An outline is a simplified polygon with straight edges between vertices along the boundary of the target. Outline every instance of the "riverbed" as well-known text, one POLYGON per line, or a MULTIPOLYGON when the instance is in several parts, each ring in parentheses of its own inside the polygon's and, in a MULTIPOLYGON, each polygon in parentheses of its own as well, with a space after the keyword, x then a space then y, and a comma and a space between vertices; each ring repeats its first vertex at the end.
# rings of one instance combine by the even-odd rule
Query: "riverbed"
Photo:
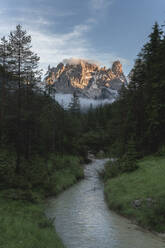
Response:
POLYGON ((53 220, 54 218, 54 225, 65 246, 68 248, 161 248, 165 247, 165 242, 159 237, 149 232, 143 230, 125 218, 122 217, 109 210, 104 199, 104 190, 102 181, 100 180, 98 172, 102 170, 106 161, 105 159, 100 160, 94 159, 92 163, 86 166, 84 170, 85 175, 85 179, 70 188, 61 194, 56 198, 49 199, 47 204, 46 215, 53 220))

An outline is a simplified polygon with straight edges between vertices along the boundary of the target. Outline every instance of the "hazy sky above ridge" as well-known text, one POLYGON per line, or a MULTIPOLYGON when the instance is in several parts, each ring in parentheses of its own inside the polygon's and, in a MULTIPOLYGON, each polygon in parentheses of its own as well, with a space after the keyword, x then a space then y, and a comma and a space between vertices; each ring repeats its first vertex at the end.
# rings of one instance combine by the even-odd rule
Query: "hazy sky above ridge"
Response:
POLYGON ((46 69, 48 65, 55 66, 64 59, 72 57, 90 59, 90 60, 99 61, 102 66, 110 67, 112 62, 118 59, 122 62, 125 74, 128 74, 132 67, 137 54, 145 43, 155 21, 158 21, 160 25, 164 24, 165 18, 165 0, 25 0, 0 0, 0 36, 7 36, 11 30, 14 30, 17 24, 22 24, 23 26, 32 37, 33 50, 40 56, 41 67, 46 69))

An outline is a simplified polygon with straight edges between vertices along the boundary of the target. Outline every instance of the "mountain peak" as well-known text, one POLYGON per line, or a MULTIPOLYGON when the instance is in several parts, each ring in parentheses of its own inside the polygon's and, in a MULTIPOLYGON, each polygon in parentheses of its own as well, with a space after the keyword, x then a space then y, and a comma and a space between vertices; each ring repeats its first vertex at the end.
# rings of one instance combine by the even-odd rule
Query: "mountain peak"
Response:
POLYGON ((112 71, 115 75, 120 76, 122 74, 123 74, 122 64, 121 64, 119 60, 118 60, 114 62, 112 66, 112 71))
POLYGON ((88 60, 71 58, 72 59, 67 59, 63 61, 63 63, 58 64, 57 67, 53 67, 49 69, 46 75, 45 80, 48 84, 53 84, 57 92, 62 93, 72 93, 76 91, 83 97, 94 98, 108 98, 112 93, 115 94, 114 91, 118 91, 125 82, 126 84, 126 79, 123 73, 122 66, 119 60, 114 62, 111 69, 107 69, 106 67, 101 67, 93 61, 88 60))

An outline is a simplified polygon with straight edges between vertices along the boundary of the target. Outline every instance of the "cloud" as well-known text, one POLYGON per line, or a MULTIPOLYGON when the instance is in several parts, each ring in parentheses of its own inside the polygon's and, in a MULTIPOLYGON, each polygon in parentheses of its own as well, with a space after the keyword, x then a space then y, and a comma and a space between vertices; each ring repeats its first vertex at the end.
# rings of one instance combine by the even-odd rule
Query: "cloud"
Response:
POLYGON ((87 25, 75 25, 71 31, 65 34, 57 34, 45 33, 41 31, 31 31, 33 47, 34 51, 40 56, 40 63, 42 68, 46 71, 48 65, 55 66, 61 62, 74 64, 80 63, 80 60, 84 60, 90 63, 103 66, 110 67, 113 62, 119 59, 123 65, 128 66, 130 61, 117 55, 112 52, 108 52, 106 53, 101 50, 99 51, 92 47, 88 40, 87 41, 86 35, 90 30, 91 27, 87 25))
POLYGON ((44 7, 46 8, 36 8, 26 7, 28 8, 21 7, 17 8, 19 7, 12 8, 13 11, 17 11, 18 12, 24 16, 30 15, 31 17, 33 16, 38 17, 42 16, 49 17, 63 17, 72 16, 76 14, 76 13, 71 10, 61 10, 53 8, 47 5, 47 6, 44 7))
MULTIPOLYGON (((98 65, 110 67, 111 64, 116 60, 120 60, 124 65, 128 65, 129 61, 114 54, 115 53, 99 51, 93 48, 86 37, 86 34, 91 30, 91 26, 87 24, 75 25, 70 32, 62 34, 60 33, 53 34, 50 32, 43 31, 42 29, 37 29, 33 27, 32 22, 29 27, 29 25, 24 26, 32 37, 32 47, 33 51, 37 53, 40 57, 40 67, 44 69, 44 72, 46 72, 48 65, 55 66, 59 63, 65 60, 65 62, 70 61, 77 63, 81 59, 74 59, 76 58, 80 58, 89 62, 93 64, 93 63, 98 65), (71 59, 66 60, 66 58, 73 58, 71 59)), ((0 21, 1 28, 0 33, 0 37, 9 34, 10 29, 14 30, 17 23, 13 23, 12 26, 7 22, 3 23, 0 21)))
POLYGON ((63 60, 64 65, 65 64, 76 65, 81 63, 82 62, 87 62, 87 63, 99 66, 101 64, 97 61, 95 61, 90 59, 84 58, 78 58, 70 57, 72 58, 67 59, 69 58, 63 60))
POLYGON ((90 5, 93 10, 98 10, 107 8, 108 6, 112 4, 112 0, 90 0, 90 5))
POLYGON ((40 60, 41 66, 45 68, 48 64, 55 65, 59 63, 65 59, 65 58, 74 57, 86 57, 87 54, 89 49, 89 45, 87 41, 84 37, 84 34, 90 30, 90 27, 87 25, 75 25, 70 32, 63 34, 57 34, 47 33, 40 31, 31 31, 33 48, 39 55, 41 59, 40 60))
POLYGON ((25 26, 27 30, 34 29, 38 30, 45 29, 45 27, 48 29, 55 27, 56 25, 60 23, 61 18, 70 17, 76 15, 72 10, 67 10, 55 9, 50 6, 47 6, 47 5, 43 8, 33 7, 35 8, 29 7, 23 7, 19 6, 19 7, 15 5, 8 8, 2 8, 1 3, 0 4, 0 16, 1 14, 0 24, 2 24, 0 29, 0 33, 8 26, 10 26, 10 30, 19 23, 23 26, 25 26))
MULTIPOLYGON (((50 19, 43 15, 42 16, 42 11, 33 9, 31 14, 29 8, 25 19, 24 15, 19 16, 4 16, 0 21, 0 37, 8 35, 11 30, 15 30, 16 25, 19 23, 23 25, 23 26, 32 37, 32 41, 33 51, 37 53, 40 57, 40 67, 46 71, 48 65, 55 66, 62 61, 67 58, 76 58, 82 58, 86 60, 91 63, 98 64, 97 60, 100 61, 100 65, 110 67, 110 64, 115 60, 119 60, 123 63, 127 65, 129 63, 126 59, 118 57, 116 54, 109 52, 105 53, 103 47, 102 50, 97 50, 93 47, 88 38, 89 33, 93 27, 97 22, 96 18, 90 17, 81 24, 72 26, 68 32, 62 33, 62 30, 54 32, 49 28, 52 23, 50 19)), ((91 0, 93 4, 95 3, 96 10, 100 4, 103 3, 103 0, 91 0)), ((60 15, 64 14, 69 15, 69 12, 62 12, 58 14, 60 15)), ((104 0, 104 4, 107 2, 108 5, 111 1, 104 0)), ((55 23, 54 26, 56 28, 55 23)))
POLYGON ((19 23, 24 26, 25 25, 26 27, 30 27, 32 26, 34 30, 34 28, 38 28, 39 26, 43 27, 41 26, 46 26, 46 25, 48 26, 54 23, 45 18, 40 16, 36 17, 38 16, 34 17, 29 17, 28 20, 26 15, 26 17, 22 16, 24 17, 11 17, 12 23, 18 24, 19 23))

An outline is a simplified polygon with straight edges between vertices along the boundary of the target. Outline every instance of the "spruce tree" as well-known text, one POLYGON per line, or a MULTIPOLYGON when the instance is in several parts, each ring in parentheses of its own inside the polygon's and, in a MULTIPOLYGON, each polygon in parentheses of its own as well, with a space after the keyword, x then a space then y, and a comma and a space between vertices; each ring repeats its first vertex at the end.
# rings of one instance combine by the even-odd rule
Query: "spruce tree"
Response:
POLYGON ((9 51, 8 42, 4 36, 1 40, 0 47, 0 59, 1 71, 0 75, 1 79, 0 80, 0 145, 2 142, 3 132, 4 127, 5 115, 6 97, 7 77, 7 72, 9 68, 9 51))
POLYGON ((162 40, 162 31, 157 23, 154 24, 152 33, 149 36, 149 42, 144 46, 143 53, 143 57, 146 64, 146 71, 145 92, 145 104, 147 123, 147 127, 148 125, 147 131, 148 149, 153 152, 156 151, 159 143, 159 139, 161 138, 160 127, 161 117, 159 113, 160 113, 160 105, 158 93, 160 90, 161 73, 160 69, 161 63, 161 59, 160 59, 162 51, 161 52, 162 40))
MULTIPOLYGON (((16 137, 16 141, 17 163, 17 171, 19 174, 20 168, 21 143, 23 142, 23 138, 22 125, 22 110, 25 102, 29 108, 30 101, 29 98, 29 91, 31 92, 34 87, 39 75, 39 71, 37 70, 39 58, 36 54, 32 52, 31 47, 31 36, 27 34, 26 30, 23 30, 21 25, 17 25, 15 31, 10 32, 9 39, 10 61, 10 70, 13 76, 17 83, 16 91, 17 93, 17 115, 16 120, 17 124, 16 137)), ((29 139, 29 132, 27 131, 27 135, 26 139, 29 139)), ((28 149, 29 143, 28 141, 26 149, 28 149)), ((28 129, 28 125, 27 124, 25 128, 28 129)))
POLYGON ((80 103, 79 98, 76 92, 75 93, 74 91, 73 96, 69 105, 69 111, 74 114, 78 114, 80 111, 80 103))

